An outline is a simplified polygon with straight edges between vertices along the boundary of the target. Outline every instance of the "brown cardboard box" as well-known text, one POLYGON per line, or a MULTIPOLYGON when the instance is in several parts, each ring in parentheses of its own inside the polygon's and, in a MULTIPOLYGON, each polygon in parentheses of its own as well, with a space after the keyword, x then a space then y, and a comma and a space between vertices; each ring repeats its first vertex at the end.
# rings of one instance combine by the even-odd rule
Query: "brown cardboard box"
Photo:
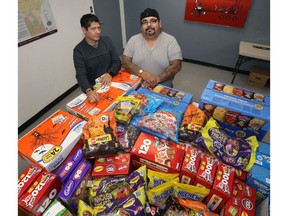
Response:
POLYGON ((249 85, 251 85, 259 87, 264 87, 266 83, 270 78, 270 70, 261 68, 253 67, 249 75, 248 82, 249 85))

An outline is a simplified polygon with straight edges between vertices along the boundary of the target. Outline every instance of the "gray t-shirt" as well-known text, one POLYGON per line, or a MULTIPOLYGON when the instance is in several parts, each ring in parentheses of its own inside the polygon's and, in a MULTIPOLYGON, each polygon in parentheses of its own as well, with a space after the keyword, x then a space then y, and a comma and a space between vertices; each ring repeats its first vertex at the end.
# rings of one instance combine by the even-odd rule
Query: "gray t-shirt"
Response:
MULTIPOLYGON (((182 60, 182 54, 181 49, 176 40, 173 36, 168 34, 164 32, 161 32, 156 42, 155 46, 151 49, 147 44, 145 39, 141 33, 135 35, 130 38, 126 46, 123 54, 127 56, 132 58, 132 62, 144 70, 150 71, 152 73, 156 75, 160 74, 169 66, 169 62, 175 60, 182 60)), ((173 79, 160 83, 164 85, 171 86, 173 79)))

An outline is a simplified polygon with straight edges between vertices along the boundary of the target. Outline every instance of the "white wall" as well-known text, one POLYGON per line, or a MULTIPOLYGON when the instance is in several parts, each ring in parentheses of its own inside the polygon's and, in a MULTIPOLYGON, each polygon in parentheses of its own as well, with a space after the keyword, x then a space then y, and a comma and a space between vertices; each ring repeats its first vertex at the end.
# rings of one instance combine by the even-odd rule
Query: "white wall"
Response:
POLYGON ((77 83, 75 76, 75 71, 73 63, 73 48, 84 36, 81 30, 80 23, 80 19, 83 14, 90 13, 90 7, 93 7, 93 0, 60 0, 50 0, 50 4, 58 32, 22 46, 18 48, 18 127, 24 123, 65 92, 77 83))

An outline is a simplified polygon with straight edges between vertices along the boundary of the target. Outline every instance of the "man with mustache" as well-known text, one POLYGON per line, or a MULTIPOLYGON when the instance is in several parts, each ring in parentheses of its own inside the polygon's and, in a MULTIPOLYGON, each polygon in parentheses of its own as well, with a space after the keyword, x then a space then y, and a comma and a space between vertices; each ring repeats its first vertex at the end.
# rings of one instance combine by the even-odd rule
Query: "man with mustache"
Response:
POLYGON ((141 77, 143 80, 143 85, 147 87, 152 87, 160 83, 173 88, 173 81, 175 74, 181 70, 182 64, 182 51, 175 38, 171 35, 163 31, 162 30, 162 24, 158 13, 155 9, 147 8, 140 15, 141 33, 135 35, 130 38, 126 46, 123 54, 122 63, 123 67, 129 72, 141 77))
POLYGON ((82 91, 87 94, 88 100, 92 103, 99 101, 99 97, 96 91, 93 90, 93 86, 95 85, 95 79, 101 76, 101 83, 104 85, 110 85, 112 77, 117 74, 121 67, 121 61, 118 54, 116 49, 112 41, 109 37, 105 36, 101 36, 101 23, 98 18, 98 17, 93 14, 86 14, 81 17, 80 22, 82 31, 85 37, 73 50, 73 55, 74 65, 76 72, 76 78, 79 85, 82 91))

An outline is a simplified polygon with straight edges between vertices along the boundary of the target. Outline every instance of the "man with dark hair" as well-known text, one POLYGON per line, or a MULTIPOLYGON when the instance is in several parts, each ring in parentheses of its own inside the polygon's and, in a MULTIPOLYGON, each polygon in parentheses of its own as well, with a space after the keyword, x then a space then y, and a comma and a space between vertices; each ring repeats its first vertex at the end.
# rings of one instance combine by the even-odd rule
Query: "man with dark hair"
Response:
POLYGON ((76 78, 79 85, 82 91, 87 94, 88 99, 91 103, 99 101, 98 94, 92 89, 95 84, 95 79, 101 76, 101 83, 104 85, 110 85, 112 77, 117 74, 121 67, 121 61, 114 45, 112 41, 109 37, 105 36, 101 36, 101 23, 98 18, 98 17, 93 14, 86 14, 81 17, 80 22, 82 31, 85 37, 80 43, 79 42, 73 50, 73 57, 74 65, 76 72, 76 78))
POLYGON ((173 36, 162 31, 162 25, 160 17, 158 13, 155 9, 147 8, 140 15, 141 33, 135 35, 130 38, 125 48, 122 60, 123 66, 128 72, 140 76, 144 80, 143 85, 153 87, 159 83, 173 88, 173 81, 175 74, 181 70, 182 64, 182 54, 181 49, 176 40, 173 36))

